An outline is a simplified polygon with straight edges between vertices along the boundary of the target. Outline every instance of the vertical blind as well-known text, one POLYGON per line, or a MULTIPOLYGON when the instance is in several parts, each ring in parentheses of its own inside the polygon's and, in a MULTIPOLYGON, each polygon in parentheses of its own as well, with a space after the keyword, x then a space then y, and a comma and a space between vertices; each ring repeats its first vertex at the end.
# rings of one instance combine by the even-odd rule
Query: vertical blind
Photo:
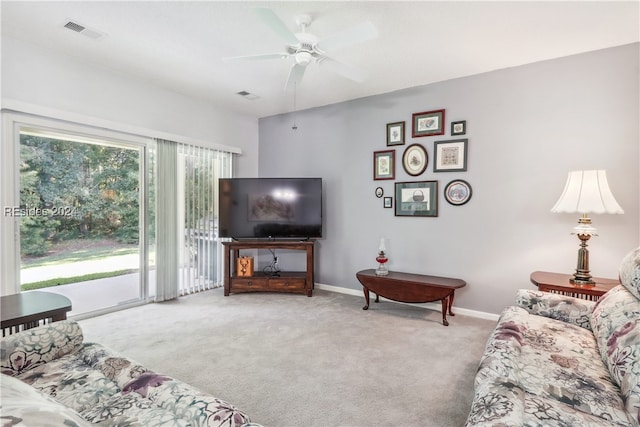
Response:
POLYGON ((219 178, 232 177, 232 153, 179 143, 177 147, 178 182, 178 227, 179 267, 178 292, 182 295, 222 286, 222 252, 218 232, 218 186, 219 178))
POLYGON ((220 178, 232 177, 232 153, 176 142, 157 140, 158 145, 157 214, 157 286, 156 301, 161 301, 196 292, 222 286, 222 254, 221 245, 218 235, 218 183, 220 178))
POLYGON ((175 208, 177 199, 177 160, 176 143, 164 140, 157 140, 156 178, 156 258, 155 262, 156 268, 156 286, 155 297, 156 301, 172 300, 178 296, 178 289, 177 236, 178 225, 176 217, 177 213, 175 208))

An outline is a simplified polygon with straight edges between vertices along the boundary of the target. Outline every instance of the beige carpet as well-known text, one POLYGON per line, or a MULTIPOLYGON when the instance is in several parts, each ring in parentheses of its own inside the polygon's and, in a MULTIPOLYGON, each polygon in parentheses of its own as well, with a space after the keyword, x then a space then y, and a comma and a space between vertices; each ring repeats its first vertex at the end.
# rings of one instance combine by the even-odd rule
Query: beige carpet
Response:
POLYGON ((138 361, 149 368, 182 380, 235 405, 249 414, 253 421, 268 427, 309 426, 457 426, 464 424, 473 396, 473 378, 486 341, 496 322, 458 315, 449 318, 450 327, 442 326, 440 312, 386 301, 371 305, 369 311, 363 311, 364 298, 319 290, 311 298, 300 295, 267 293, 239 294, 224 297, 221 288, 167 302, 147 305, 80 321, 87 341, 99 342, 138 361))

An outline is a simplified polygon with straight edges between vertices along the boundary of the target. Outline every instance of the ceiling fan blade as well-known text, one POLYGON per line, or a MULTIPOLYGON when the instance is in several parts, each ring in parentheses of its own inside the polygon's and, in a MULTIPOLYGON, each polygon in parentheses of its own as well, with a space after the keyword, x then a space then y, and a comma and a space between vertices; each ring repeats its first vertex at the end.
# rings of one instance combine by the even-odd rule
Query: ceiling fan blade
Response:
POLYGON ((317 43, 317 47, 324 52, 328 52, 332 50, 349 46, 375 38, 378 36, 378 31, 370 21, 365 22, 321 40, 317 43))
POLYGON ((289 30, 283 22, 271 9, 267 8, 255 8, 254 11, 263 22, 279 35, 290 45, 298 45, 299 41, 293 32, 289 30))
POLYGON ((294 64, 291 69, 285 86, 285 90, 288 91, 293 90, 295 87, 300 85, 303 76, 307 66, 300 65, 298 64, 294 64))
POLYGON ((367 73, 363 70, 354 66, 336 61, 327 57, 325 57, 317 61, 320 66, 329 70, 333 72, 356 82, 361 83, 365 81, 367 77, 367 73))
POLYGON ((290 55, 287 53, 269 53, 267 54, 262 54, 250 55, 240 56, 228 57, 222 58, 223 61, 228 62, 240 60, 257 60, 280 59, 285 59, 290 55))

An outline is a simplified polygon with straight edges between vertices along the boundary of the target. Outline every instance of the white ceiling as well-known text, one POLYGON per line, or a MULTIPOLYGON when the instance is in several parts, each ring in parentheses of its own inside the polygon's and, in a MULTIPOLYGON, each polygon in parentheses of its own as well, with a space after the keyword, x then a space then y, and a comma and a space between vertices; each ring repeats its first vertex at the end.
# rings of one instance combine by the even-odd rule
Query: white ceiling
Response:
POLYGON ((2 35, 24 40, 81 60, 139 77, 163 87, 256 117, 264 117, 293 110, 293 94, 283 90, 293 58, 246 62, 222 62, 223 57, 283 51, 285 44, 279 36, 262 22, 252 8, 269 7, 296 33, 294 16, 307 12, 314 18, 309 30, 321 39, 364 21, 371 21, 380 33, 377 39, 329 53, 330 58, 367 70, 368 79, 358 84, 311 63, 297 91, 296 109, 304 109, 563 56, 640 41, 638 1, 498 2, 421 1, 415 2, 383 1, 372 2, 342 1, 249 2, 245 1, 91 1, 35 2, 2 0, 2 35), (100 39, 93 39, 62 27, 70 20, 104 34, 100 39), (236 95, 241 90, 260 96, 255 101, 236 95))

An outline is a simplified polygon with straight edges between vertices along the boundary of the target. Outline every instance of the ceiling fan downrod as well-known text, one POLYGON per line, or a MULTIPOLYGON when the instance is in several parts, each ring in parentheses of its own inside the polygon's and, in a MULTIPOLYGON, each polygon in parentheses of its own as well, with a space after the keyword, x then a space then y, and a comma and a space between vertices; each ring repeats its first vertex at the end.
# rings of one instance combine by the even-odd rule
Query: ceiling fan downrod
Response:
POLYGON ((299 128, 297 127, 296 122, 296 103, 297 85, 294 81, 294 88, 293 93, 294 91, 293 98, 293 123, 292 130, 295 131, 299 128))

